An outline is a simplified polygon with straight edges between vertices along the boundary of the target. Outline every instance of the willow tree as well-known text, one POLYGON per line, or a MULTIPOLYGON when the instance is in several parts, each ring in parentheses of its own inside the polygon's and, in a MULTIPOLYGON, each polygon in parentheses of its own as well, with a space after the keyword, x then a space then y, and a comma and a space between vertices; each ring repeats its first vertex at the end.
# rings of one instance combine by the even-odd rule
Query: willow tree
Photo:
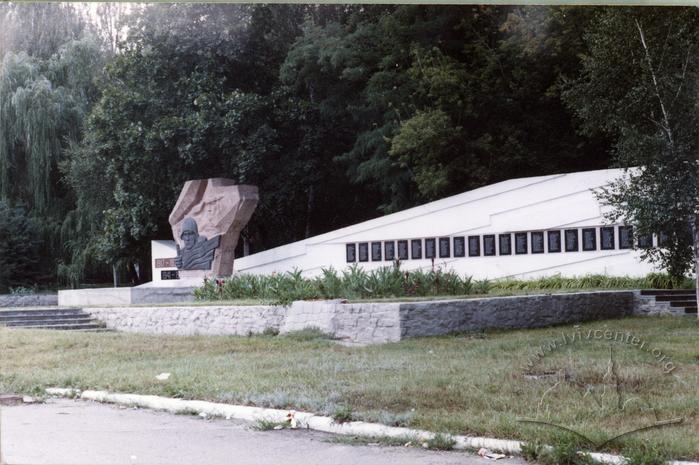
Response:
MULTIPOLYGON (((84 119, 99 94, 96 81, 103 67, 103 55, 99 44, 90 38, 67 42, 47 60, 22 53, 7 52, 0 64, 0 199, 15 205, 24 205, 31 216, 40 217, 46 258, 50 262, 62 252, 64 242, 60 234, 62 223, 72 204, 71 194, 62 183, 62 175, 59 168, 65 161, 67 146, 81 139, 84 119)), ((46 269, 54 274, 53 262, 46 269)))

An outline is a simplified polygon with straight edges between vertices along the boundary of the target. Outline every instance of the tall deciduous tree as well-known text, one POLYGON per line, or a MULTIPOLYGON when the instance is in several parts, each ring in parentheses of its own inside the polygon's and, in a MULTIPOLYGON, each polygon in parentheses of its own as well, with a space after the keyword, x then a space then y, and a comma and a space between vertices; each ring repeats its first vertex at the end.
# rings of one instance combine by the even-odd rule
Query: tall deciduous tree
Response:
POLYGON ((693 264, 699 270, 699 167, 697 148, 699 72, 699 12, 696 8, 644 9, 616 8, 604 10, 594 22, 585 38, 591 51, 584 59, 584 69, 579 79, 572 82, 565 94, 566 100, 581 118, 588 133, 603 132, 614 138, 616 159, 620 166, 631 168, 626 176, 601 193, 601 198, 616 208, 610 216, 614 221, 622 218, 633 225, 637 234, 663 233, 669 237, 665 244, 645 251, 644 257, 660 263, 676 276, 682 276, 693 264))

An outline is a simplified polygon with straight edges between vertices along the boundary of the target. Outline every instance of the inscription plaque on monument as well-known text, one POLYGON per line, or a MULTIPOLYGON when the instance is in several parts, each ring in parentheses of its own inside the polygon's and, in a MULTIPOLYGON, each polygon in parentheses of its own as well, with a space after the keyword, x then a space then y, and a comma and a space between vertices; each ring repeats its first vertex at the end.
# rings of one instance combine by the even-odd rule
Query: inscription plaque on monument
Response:
POLYGON ((348 243, 350 244, 346 244, 346 260, 349 264, 356 261, 356 244, 352 243, 348 243))
POLYGON ((436 256, 436 239, 434 238, 426 238, 425 241, 425 258, 430 259, 435 258, 436 256))
POLYGON ((583 228, 582 233, 583 251, 593 251, 597 250, 596 235, 596 228, 583 228))
POLYGON ((548 253, 554 253, 561 252, 561 235, 560 231, 547 231, 548 247, 548 253))
POLYGON ((565 252, 578 252, 579 250, 578 233, 578 229, 569 229, 565 231, 565 252))
POLYGON ((480 236, 468 236, 468 253, 470 257, 479 256, 480 256, 480 236))
POLYGON ((619 249, 631 249, 633 245, 633 228, 630 226, 618 226, 619 244, 619 249))
POLYGON ((463 236, 453 237, 453 251, 454 257, 465 257, 465 239, 463 236))
POLYGON ((495 235, 483 235, 483 252, 484 256, 492 256, 496 255, 495 244, 495 235))
POLYGON ((668 233, 661 231, 658 235, 658 247, 664 247, 668 244, 669 240, 669 236, 668 233))
POLYGON ((369 259, 369 248, 368 243, 364 242, 365 243, 359 243, 358 246, 359 251, 358 254, 359 258, 359 262, 367 262, 369 259))
POLYGON ((408 244, 407 240, 400 240, 397 242, 398 258, 401 260, 407 260, 408 258, 408 244))
POLYGON ((443 237, 439 238, 439 257, 442 258, 446 258, 450 257, 450 238, 448 237, 443 237))
POLYGON ((179 279, 179 271, 177 270, 162 270, 161 273, 161 279, 164 280, 174 280, 179 279))
POLYGON ((163 258, 159 259, 155 259, 155 268, 174 268, 176 267, 175 258, 163 258))
POLYGON ((414 259, 421 259, 422 257, 422 240, 420 239, 415 239, 411 240, 411 258, 414 259))
POLYGON ((381 242, 372 242, 371 245, 371 260, 374 261, 381 261, 382 259, 382 249, 381 242))
POLYGON ((653 246, 653 239, 651 234, 644 234, 638 236, 638 247, 641 248, 652 248, 653 246))
POLYGON ((531 253, 536 254, 544 253, 544 233, 540 231, 535 232, 531 232, 531 253))
POLYGON ((603 250, 614 250, 615 248, 614 227, 600 227, 600 248, 603 250))
POLYGON ((396 260, 395 259, 395 243, 396 242, 390 241, 384 243, 384 252, 385 260, 390 261, 396 260))
POLYGON ((515 254, 528 254, 527 233, 515 233, 515 254))
POLYGON ((511 255, 512 252, 511 247, 511 234, 499 234, 499 255, 511 255))

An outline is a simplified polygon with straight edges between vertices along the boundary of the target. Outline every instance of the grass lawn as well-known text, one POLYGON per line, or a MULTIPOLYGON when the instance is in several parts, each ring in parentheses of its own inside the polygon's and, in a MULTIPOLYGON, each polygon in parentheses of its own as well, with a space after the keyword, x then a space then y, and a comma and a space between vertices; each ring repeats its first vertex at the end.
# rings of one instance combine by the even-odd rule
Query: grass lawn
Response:
POLYGON ((619 452, 650 443, 670 453, 675 459, 699 459, 699 322, 694 318, 630 318, 535 330, 502 331, 416 339, 385 345, 359 348, 343 346, 310 331, 287 336, 223 337, 182 337, 136 335, 121 333, 73 333, 0 329, 0 392, 41 393, 45 387, 56 386, 152 394, 330 413, 351 410, 354 418, 454 434, 480 435, 552 442, 560 438, 559 429, 518 422, 523 418, 546 421, 572 428, 599 442, 626 431, 666 419, 683 418, 682 425, 652 429, 614 441, 605 450, 619 452), (536 348, 565 333, 570 337, 579 331, 583 339, 556 349, 528 367, 536 348), (621 340, 585 339, 588 330, 596 334, 630 332, 645 348, 621 340), (173 373, 168 381, 160 382, 154 377, 161 372, 173 373), (666 375, 669 360, 677 367, 666 375))

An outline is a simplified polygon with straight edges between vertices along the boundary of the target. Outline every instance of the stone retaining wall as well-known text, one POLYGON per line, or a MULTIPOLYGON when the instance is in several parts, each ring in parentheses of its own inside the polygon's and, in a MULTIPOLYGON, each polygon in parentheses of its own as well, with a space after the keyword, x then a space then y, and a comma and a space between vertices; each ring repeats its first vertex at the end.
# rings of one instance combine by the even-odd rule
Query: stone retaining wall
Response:
POLYGON ((634 291, 629 291, 596 292, 436 301, 405 303, 373 303, 347 304, 340 301, 296 301, 290 307, 274 306, 197 306, 89 308, 83 309, 94 317, 105 322, 108 328, 131 332, 188 335, 198 334, 219 335, 245 335, 262 332, 268 328, 277 330, 282 334, 314 326, 348 343, 367 344, 395 342, 408 337, 429 336, 497 328, 509 329, 538 327, 625 316, 634 313, 634 291))
POLYGON ((59 304, 57 294, 33 294, 25 295, 5 294, 0 296, 0 307, 20 307, 43 306, 51 306, 59 304))

